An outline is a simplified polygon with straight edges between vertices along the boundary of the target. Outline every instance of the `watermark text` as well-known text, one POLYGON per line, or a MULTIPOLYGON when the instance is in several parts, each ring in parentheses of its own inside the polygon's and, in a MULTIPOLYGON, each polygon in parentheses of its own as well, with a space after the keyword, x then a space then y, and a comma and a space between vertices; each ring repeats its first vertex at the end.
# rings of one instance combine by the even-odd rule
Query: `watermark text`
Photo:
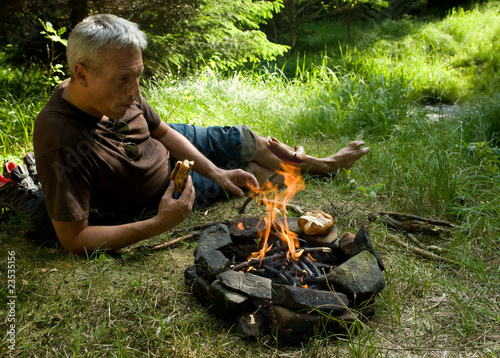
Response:
POLYGON ((6 337, 8 344, 8 351, 14 352, 16 344, 16 278, 16 268, 15 251, 9 251, 7 261, 7 332, 6 337))

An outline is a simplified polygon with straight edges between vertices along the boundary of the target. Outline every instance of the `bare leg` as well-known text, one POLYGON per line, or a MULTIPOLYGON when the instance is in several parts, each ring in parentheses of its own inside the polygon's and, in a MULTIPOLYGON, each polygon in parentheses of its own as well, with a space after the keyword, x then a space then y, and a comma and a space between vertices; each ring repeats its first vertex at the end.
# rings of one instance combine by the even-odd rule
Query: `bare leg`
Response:
MULTIPOLYGON (((326 174, 330 173, 334 174, 344 169, 350 168, 359 158, 368 153, 370 149, 362 146, 366 144, 362 141, 353 141, 332 156, 324 158, 318 158, 308 155, 305 161, 297 165, 303 173, 308 172, 314 174, 326 174)), ((256 135, 257 141, 257 154, 253 161, 254 173, 258 179, 259 183, 273 173, 277 169, 281 168, 281 162, 267 147, 268 138, 263 137, 256 135)))

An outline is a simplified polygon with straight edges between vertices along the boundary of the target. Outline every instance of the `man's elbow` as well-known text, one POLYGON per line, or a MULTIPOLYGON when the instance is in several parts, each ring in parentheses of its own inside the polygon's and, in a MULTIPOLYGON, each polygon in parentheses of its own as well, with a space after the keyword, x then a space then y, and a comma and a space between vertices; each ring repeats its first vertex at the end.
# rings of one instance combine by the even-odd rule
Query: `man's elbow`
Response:
POLYGON ((73 222, 63 222, 52 220, 54 228, 56 232, 59 241, 64 250, 72 254, 82 256, 87 254, 94 250, 89 251, 84 243, 81 236, 88 225, 88 221, 86 220, 79 221, 73 222))
POLYGON ((78 256, 84 256, 91 253, 82 245, 78 245, 75 241, 76 240, 62 240, 59 237, 59 241, 64 250, 69 253, 78 256))

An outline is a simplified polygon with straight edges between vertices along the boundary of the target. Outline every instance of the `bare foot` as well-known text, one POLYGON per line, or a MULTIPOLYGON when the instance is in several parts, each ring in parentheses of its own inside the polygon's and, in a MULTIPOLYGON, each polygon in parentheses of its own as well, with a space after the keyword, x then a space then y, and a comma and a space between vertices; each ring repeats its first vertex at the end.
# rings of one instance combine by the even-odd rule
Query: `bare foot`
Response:
POLYGON ((369 152, 371 148, 363 147, 366 143, 363 141, 353 141, 330 158, 334 164, 333 171, 348 169, 361 157, 369 152))
POLYGON ((316 168, 311 168, 310 172, 320 174, 331 173, 335 173, 344 169, 348 169, 361 157, 369 152, 371 148, 363 147, 366 143, 363 141, 353 141, 334 155, 327 158, 320 159, 323 165, 314 170, 316 168))

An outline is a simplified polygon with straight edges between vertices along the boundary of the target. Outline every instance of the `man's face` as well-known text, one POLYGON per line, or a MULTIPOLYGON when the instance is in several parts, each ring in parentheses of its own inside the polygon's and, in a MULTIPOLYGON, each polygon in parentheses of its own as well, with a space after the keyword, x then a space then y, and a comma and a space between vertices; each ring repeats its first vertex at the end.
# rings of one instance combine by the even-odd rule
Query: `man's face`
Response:
POLYGON ((144 68, 142 60, 142 55, 139 49, 135 50, 130 47, 126 47, 121 49, 112 49, 106 50, 103 63, 98 71, 91 71, 88 76, 88 85, 86 93, 86 98, 91 114, 99 116, 105 115, 110 118, 116 120, 122 118, 126 111, 140 94, 139 83, 139 79, 144 68))

